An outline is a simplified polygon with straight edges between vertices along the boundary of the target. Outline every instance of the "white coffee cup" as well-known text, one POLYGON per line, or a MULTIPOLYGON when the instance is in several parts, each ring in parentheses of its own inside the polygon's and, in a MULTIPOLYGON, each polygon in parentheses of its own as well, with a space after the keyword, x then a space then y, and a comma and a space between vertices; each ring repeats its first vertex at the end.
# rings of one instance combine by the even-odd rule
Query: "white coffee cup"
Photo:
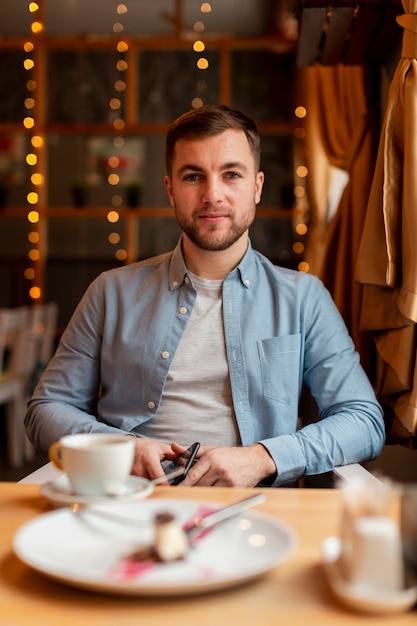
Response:
POLYGON ((75 493, 82 496, 91 496, 116 495, 120 493, 131 471, 134 458, 134 438, 116 434, 85 433, 65 436, 49 448, 49 458, 58 468, 64 470, 75 493))

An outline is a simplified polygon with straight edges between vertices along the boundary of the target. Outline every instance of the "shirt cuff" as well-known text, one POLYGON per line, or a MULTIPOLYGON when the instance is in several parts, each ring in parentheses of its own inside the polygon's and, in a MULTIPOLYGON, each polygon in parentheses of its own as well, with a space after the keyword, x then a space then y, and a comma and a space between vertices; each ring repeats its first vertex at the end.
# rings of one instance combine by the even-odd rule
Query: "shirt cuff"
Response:
POLYGON ((269 439, 259 441, 268 451, 275 463, 277 470, 277 474, 274 481, 271 486, 276 487, 286 483, 295 481, 304 474, 306 465, 303 450, 299 443, 294 435, 288 434, 269 439))

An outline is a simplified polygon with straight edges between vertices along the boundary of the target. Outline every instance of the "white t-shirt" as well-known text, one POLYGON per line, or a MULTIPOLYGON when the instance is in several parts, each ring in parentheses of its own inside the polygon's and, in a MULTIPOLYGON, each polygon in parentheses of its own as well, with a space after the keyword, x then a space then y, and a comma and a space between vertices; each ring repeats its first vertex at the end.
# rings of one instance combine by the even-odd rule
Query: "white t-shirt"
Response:
POLYGON ((187 446, 197 440, 203 445, 240 445, 241 442, 234 413, 224 335, 222 308, 222 280, 209 280, 190 274, 193 284, 197 291, 197 298, 185 332, 172 362, 165 387, 161 406, 156 416, 140 426, 140 435, 169 443, 174 440, 187 446))

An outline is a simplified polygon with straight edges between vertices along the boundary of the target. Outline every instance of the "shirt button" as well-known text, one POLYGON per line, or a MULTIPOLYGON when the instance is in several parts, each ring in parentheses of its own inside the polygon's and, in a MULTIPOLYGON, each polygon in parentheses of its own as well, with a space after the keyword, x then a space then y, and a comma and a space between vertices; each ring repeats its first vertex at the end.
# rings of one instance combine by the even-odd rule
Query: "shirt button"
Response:
POLYGON ((161 354, 162 358, 164 359, 168 359, 170 355, 168 351, 163 351, 161 354))
POLYGON ((173 287, 177 287, 178 285, 179 284, 177 280, 173 281, 172 285, 173 287))
POLYGON ((182 314, 182 315, 187 313, 187 308, 185 306, 181 306, 179 310, 180 314, 182 314))
POLYGON ((147 406, 148 406, 149 409, 153 410, 155 407, 155 403, 153 401, 149 401, 147 406))
POLYGON ((186 276, 184 280, 184 282, 188 285, 190 282, 190 280, 188 276, 186 276))
POLYGON ((244 282, 246 285, 250 285, 250 280, 246 278, 245 280, 244 278, 244 282))

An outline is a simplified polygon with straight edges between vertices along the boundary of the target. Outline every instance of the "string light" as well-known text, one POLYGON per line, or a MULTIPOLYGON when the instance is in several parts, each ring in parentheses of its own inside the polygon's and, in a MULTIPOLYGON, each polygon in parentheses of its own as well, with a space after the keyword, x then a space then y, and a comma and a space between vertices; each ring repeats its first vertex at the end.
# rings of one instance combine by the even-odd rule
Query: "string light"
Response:
POLYGON ((310 271, 310 267, 308 262, 304 261, 301 261, 298 265, 298 269, 300 272, 304 272, 307 273, 310 271))
MULTIPOLYGON (((295 158, 296 164, 295 171, 296 183, 293 191, 296 203, 294 211, 295 227, 295 234, 302 239, 295 241, 292 248, 295 255, 302 255, 305 250, 305 244, 303 240, 308 236, 308 212, 306 186, 306 182, 308 175, 308 169, 304 163, 304 151, 300 149, 297 140, 303 140, 305 136, 305 130, 302 124, 307 115, 307 108, 301 104, 294 109, 295 117, 300 121, 300 125, 297 125, 294 132, 295 158)), ((310 268, 309 263, 302 259, 297 265, 299 272, 309 272, 310 268)))
POLYGON ((107 215, 107 219, 110 223, 114 223, 118 222, 120 218, 120 213, 119 215, 118 211, 112 210, 110 211, 109 211, 107 215))
MULTIPOLYGON (((205 80, 198 80, 196 86, 196 90, 199 95, 195 96, 192 100, 191 104, 193 108, 200 108, 205 104, 202 96, 207 89, 207 84, 205 80)), ((206 46, 203 40, 199 36, 193 43, 192 50, 198 54, 202 53, 206 50, 206 46)), ((209 62, 207 58, 201 55, 197 60, 196 64, 198 69, 204 71, 209 68, 209 62)), ((194 32, 199 34, 205 32, 205 25, 203 20, 197 20, 194 25, 194 32)), ((205 14, 210 13, 212 9, 210 3, 202 3, 200 7, 200 13, 205 14)))
MULTIPOLYGON (((34 264, 24 269, 24 277, 30 282, 29 295, 32 300, 39 300, 42 296, 42 290, 37 281, 37 265, 41 260, 41 227, 40 196, 44 182, 43 174, 38 170, 41 152, 44 146, 43 138, 38 134, 34 133, 30 138, 31 146, 25 157, 26 164, 31 169, 30 176, 31 188, 27 194, 26 200, 30 208, 27 214, 27 221, 35 228, 29 232, 28 241, 31 246, 28 252, 28 260, 34 264)), ((23 62, 23 66, 26 71, 33 73, 36 69, 35 45, 36 37, 42 33, 44 28, 40 15, 40 5, 36 2, 30 2, 27 7, 32 18, 31 31, 35 37, 35 41, 26 41, 23 46, 26 56, 23 62)), ((24 101, 25 109, 27 113, 22 121, 23 127, 30 132, 36 128, 36 96, 37 82, 31 75, 26 82, 27 95, 24 101)))
MULTIPOLYGON (((129 49, 129 44, 122 38, 116 43, 116 49, 119 56, 116 62, 116 69, 119 74, 114 83, 114 94, 109 103, 110 114, 114 130, 120 132, 124 130, 125 126, 125 121, 122 115, 122 101, 119 95, 126 90, 126 82, 124 78, 124 74, 128 68, 128 63, 125 56, 129 49)), ((111 201, 113 209, 107 213, 107 221, 112 224, 119 222, 120 215, 117 209, 123 205, 123 198, 116 188, 120 185, 120 175, 118 171, 121 164, 120 158, 115 153, 107 159, 107 165, 109 172, 107 177, 107 181, 110 186, 115 188, 115 192, 112 196, 111 201)), ((117 17, 113 24, 113 33, 122 35, 124 31, 124 26, 120 16, 125 16, 128 12, 128 7, 122 3, 116 4, 116 13, 117 17)), ((120 234, 116 232, 111 232, 108 236, 108 242, 112 245, 116 245, 120 243, 120 234)), ((116 150, 122 149, 126 142, 122 136, 116 136, 113 141, 113 145, 116 150)), ((122 249, 115 250, 115 257, 119 260, 125 260, 127 256, 127 252, 122 249)))

